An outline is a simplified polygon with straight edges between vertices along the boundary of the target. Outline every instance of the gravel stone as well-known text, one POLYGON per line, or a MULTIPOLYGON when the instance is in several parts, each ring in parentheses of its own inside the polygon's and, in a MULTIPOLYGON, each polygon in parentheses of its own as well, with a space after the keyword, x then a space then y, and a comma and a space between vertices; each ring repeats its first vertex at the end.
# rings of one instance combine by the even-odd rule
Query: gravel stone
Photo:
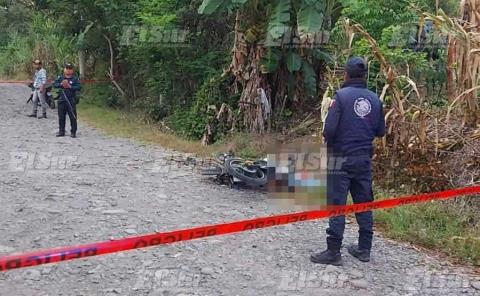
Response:
POLYGON ((349 274, 350 274, 352 278, 363 278, 364 276, 364 274, 362 272, 355 269, 350 271, 349 270, 349 274))
POLYGON ((137 234, 138 232, 134 229, 125 229, 125 233, 131 235, 137 234))
POLYGON ((114 209, 112 210, 106 210, 102 211, 102 214, 107 215, 119 215, 128 214, 128 211, 121 209, 114 209))
POLYGON ((480 290, 480 281, 473 281, 472 283, 471 281, 471 286, 477 290, 480 290))
POLYGON ((26 279, 34 281, 38 281, 40 280, 42 276, 40 271, 35 269, 31 269, 31 270, 26 271, 26 274, 25 272, 26 279))
POLYGON ((354 280, 351 280, 350 282, 354 287, 362 289, 367 289, 368 287, 368 282, 366 280, 362 279, 358 279, 354 280))

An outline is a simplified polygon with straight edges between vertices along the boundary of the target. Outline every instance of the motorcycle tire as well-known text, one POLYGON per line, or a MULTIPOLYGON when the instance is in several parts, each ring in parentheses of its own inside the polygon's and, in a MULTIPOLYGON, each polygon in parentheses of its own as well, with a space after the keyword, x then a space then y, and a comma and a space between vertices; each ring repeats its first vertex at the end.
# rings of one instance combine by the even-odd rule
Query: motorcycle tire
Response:
POLYGON ((246 170, 237 164, 243 164, 245 160, 239 159, 234 158, 226 160, 225 165, 228 173, 232 176, 238 179, 246 184, 256 186, 263 186, 267 184, 267 176, 263 170, 259 169, 255 170, 256 171, 246 170))

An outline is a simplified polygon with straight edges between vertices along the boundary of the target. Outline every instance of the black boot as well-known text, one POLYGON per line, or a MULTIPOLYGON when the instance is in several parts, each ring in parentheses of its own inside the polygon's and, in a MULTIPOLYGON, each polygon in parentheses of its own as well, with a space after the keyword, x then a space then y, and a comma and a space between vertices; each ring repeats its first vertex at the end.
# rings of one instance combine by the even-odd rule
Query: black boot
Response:
POLYGON ((56 135, 56 137, 64 137, 65 135, 65 133, 63 132, 58 132, 56 135))
POLYGON ((328 249, 325 251, 313 254, 310 259, 313 263, 326 264, 338 266, 339 266, 343 265, 340 251, 333 251, 328 249))
POLYGON ((47 119, 47 114, 45 113, 43 113, 43 115, 37 118, 40 119, 47 119))
POLYGON ((76 138, 76 133, 72 132, 70 136, 72 137, 70 138, 76 138))
POLYGON ((353 256, 362 262, 369 262, 370 260, 370 251, 368 250, 364 250, 357 248, 359 247, 355 245, 351 245, 347 247, 348 252, 353 256))
POLYGON ((28 117, 32 117, 36 118, 37 116, 37 114, 35 113, 31 113, 33 114, 28 115, 28 117))

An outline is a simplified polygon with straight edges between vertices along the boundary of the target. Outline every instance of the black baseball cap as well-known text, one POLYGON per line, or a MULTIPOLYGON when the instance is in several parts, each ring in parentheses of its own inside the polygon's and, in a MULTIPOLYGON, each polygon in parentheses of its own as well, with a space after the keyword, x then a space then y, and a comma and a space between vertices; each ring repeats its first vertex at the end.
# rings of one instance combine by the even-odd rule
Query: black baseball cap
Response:
POLYGON ((64 66, 65 69, 73 69, 74 67, 72 63, 65 63, 64 66))
POLYGON ((365 78, 368 69, 364 59, 360 57, 351 57, 347 62, 345 68, 345 72, 347 72, 350 78, 365 78))

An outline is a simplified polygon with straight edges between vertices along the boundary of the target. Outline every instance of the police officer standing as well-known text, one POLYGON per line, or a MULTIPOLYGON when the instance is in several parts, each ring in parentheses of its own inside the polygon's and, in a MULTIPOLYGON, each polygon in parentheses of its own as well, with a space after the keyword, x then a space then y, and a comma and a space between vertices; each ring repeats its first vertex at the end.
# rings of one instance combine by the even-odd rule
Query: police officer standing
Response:
MULTIPOLYGON (((350 191, 354 204, 373 201, 371 162, 373 154, 373 140, 377 137, 383 137, 385 133, 385 122, 382 103, 376 94, 367 89, 366 77, 367 67, 363 59, 359 57, 352 57, 348 61, 345 68, 345 84, 337 91, 328 111, 323 135, 327 143, 327 147, 330 155, 329 160, 334 160, 337 165, 334 170, 329 170, 327 176, 327 203, 331 206, 344 206, 347 202, 347 196, 350 191)), ((329 218, 329 226, 327 230, 327 250, 311 255, 311 261, 315 263, 338 265, 342 265, 341 250, 345 225, 345 216, 329 218)), ((352 245, 347 248, 350 254, 363 262, 369 262, 373 236, 373 215, 371 211, 356 214, 356 219, 359 226, 359 237, 358 244, 352 245)))
POLYGON ((77 101, 76 92, 81 90, 81 85, 79 80, 74 74, 74 68, 72 64, 68 63, 64 65, 64 73, 55 80, 52 87, 59 89, 60 93, 58 104, 59 127, 59 131, 56 136, 59 137, 64 137, 65 133, 66 115, 68 114, 70 120, 71 130, 71 137, 76 139, 77 125, 77 120, 76 105, 77 101))

